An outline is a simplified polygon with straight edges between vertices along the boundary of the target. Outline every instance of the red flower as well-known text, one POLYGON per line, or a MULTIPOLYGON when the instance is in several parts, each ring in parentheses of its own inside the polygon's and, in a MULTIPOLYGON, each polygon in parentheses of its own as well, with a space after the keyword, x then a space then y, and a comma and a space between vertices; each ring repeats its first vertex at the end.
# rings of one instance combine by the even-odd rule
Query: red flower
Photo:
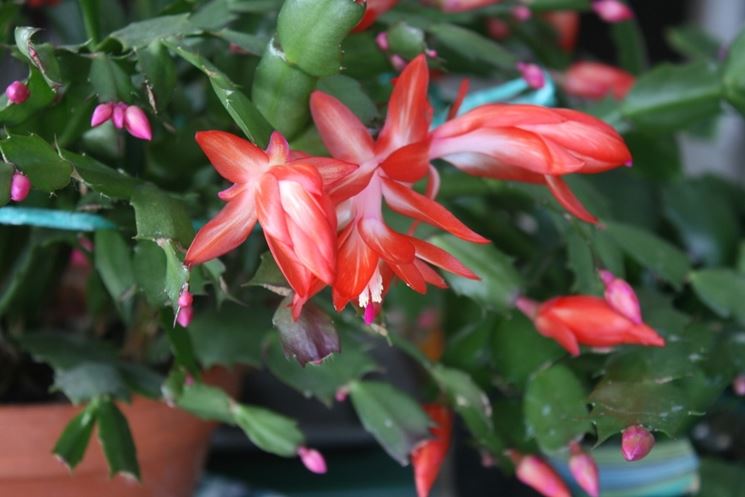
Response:
POLYGON ((606 64, 588 61, 575 62, 563 76, 561 80, 562 86, 567 93, 571 95, 592 100, 599 100, 609 95, 616 99, 623 99, 633 86, 635 82, 635 77, 626 71, 606 64))
POLYGON ((430 264, 472 279, 477 277, 448 253, 422 240, 396 232, 387 226, 383 218, 383 198, 390 209, 410 218, 436 226, 468 241, 483 243, 489 242, 468 228, 441 205, 431 200, 437 189, 438 176, 429 163, 429 126, 433 112, 427 99, 428 71, 425 58, 422 54, 409 64, 398 79, 390 99, 386 122, 376 141, 352 112, 334 97, 317 91, 311 95, 311 111, 322 140, 333 156, 341 160, 358 164, 359 168, 334 185, 328 192, 336 205, 339 225, 337 275, 333 285, 334 306, 340 311, 349 301, 356 300, 363 309, 372 303, 380 303, 391 278, 395 275, 416 291, 424 294, 427 283, 444 288, 445 282, 432 268, 430 264), (412 184, 429 176, 428 195, 423 195, 412 189, 412 184))
POLYGON ((188 265, 203 263, 234 249, 246 240, 257 221, 261 224, 269 247, 279 267, 295 292, 295 314, 299 313, 302 303, 322 287, 316 282, 333 283, 336 271, 336 217, 331 203, 325 192, 325 184, 330 184, 352 171, 356 166, 329 159, 303 158, 291 161, 287 141, 278 133, 273 133, 266 153, 246 140, 222 131, 197 132, 196 140, 220 175, 235 184, 218 195, 228 204, 199 231, 188 250, 184 262, 188 265))
POLYGON ((353 30, 355 32, 363 31, 373 24, 378 17, 392 8, 397 4, 398 0, 366 0, 366 8, 362 18, 353 30))
POLYGON ((534 489, 545 497, 571 497, 571 494, 563 480, 559 475, 551 466, 538 456, 534 455, 524 455, 514 450, 510 450, 506 453, 512 460, 516 468, 516 476, 520 481, 534 489))
POLYGON ((432 134, 430 158, 443 158, 468 174, 507 180, 545 184, 563 207, 579 218, 588 222, 597 222, 596 218, 586 210, 564 182, 561 176, 572 173, 597 173, 630 163, 631 155, 621 136, 610 126, 597 118, 569 109, 551 109, 533 105, 511 104, 492 104, 476 108, 438 127, 432 134))
POLYGON ((412 466, 414 470, 417 493, 418 497, 427 497, 439 473, 449 448, 452 430, 453 416, 449 409, 439 404, 430 404, 423 407, 425 411, 433 421, 434 425, 431 429, 432 438, 421 443, 411 453, 412 466))

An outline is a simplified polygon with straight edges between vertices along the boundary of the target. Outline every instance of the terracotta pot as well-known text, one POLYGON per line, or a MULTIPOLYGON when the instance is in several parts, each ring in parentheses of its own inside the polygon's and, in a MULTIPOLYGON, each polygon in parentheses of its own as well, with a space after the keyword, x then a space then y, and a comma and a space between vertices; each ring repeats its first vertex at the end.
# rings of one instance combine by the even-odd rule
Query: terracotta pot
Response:
MULTIPOLYGON (((129 422, 135 442, 141 470, 142 482, 130 481, 120 476, 110 480, 104 455, 96 437, 92 437, 84 459, 72 473, 52 455, 52 448, 68 422, 80 411, 79 407, 63 404, 0 406, 0 497, 190 497, 201 472, 214 424, 200 420, 178 409, 170 408, 163 403, 136 396, 131 404, 119 403, 120 408, 129 422)), ((205 375, 205 381, 221 387, 233 396, 240 388, 240 373, 216 368, 205 375)))

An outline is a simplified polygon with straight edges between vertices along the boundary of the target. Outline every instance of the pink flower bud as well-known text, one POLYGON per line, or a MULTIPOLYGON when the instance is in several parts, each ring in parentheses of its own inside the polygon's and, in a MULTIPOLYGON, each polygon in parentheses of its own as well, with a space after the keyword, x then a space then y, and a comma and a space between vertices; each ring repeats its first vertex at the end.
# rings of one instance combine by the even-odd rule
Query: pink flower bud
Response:
POLYGON ((117 103, 113 105, 112 120, 114 125, 117 129, 121 129, 124 127, 125 119, 125 115, 127 107, 125 103, 117 103))
POLYGON ((376 36, 375 41, 378 47, 381 51, 388 51, 389 49, 389 45, 388 36, 386 32, 381 32, 376 36))
POLYGON ((438 57, 438 53, 436 50, 432 49, 426 49, 425 51, 425 55, 429 58, 434 59, 438 57))
POLYGON ((11 104, 21 104, 27 100, 30 96, 30 92, 26 84, 19 81, 14 81, 6 88, 5 93, 8 100, 11 104))
POLYGON ((325 460, 321 453, 317 450, 304 447, 300 447, 298 450, 298 455, 306 468, 313 473, 320 474, 324 474, 327 472, 327 468, 325 460))
POLYGON ((605 287, 604 297, 607 303, 614 309, 629 319, 636 324, 642 324, 642 319, 640 305, 637 297, 632 287, 624 280, 616 277, 607 270, 600 270, 599 273, 605 287))
POLYGON ((732 386, 734 393, 738 396, 745 397, 745 374, 738 374, 733 381, 732 386))
POLYGON ((524 456, 515 451, 508 451, 508 455, 516 465, 516 475, 519 480, 537 491, 546 497, 572 497, 566 485, 556 471, 539 457, 534 455, 530 455, 524 456))
POLYGON ((515 306, 527 317, 532 320, 536 318, 540 304, 537 302, 522 296, 517 298, 515 302, 515 306))
POLYGON ((591 497, 599 497, 599 479, 597 466, 595 461, 590 454, 583 451, 578 443, 574 442, 570 447, 571 455, 569 462, 570 471, 579 486, 591 497))
POLYGON ((143 140, 150 141, 152 137, 151 127, 148 118, 144 111, 136 106, 132 105, 126 108, 124 124, 130 135, 143 140))
POLYGON ((193 302, 193 296, 189 291, 187 287, 181 291, 177 302, 179 307, 191 307, 193 302))
POLYGON ((640 425, 626 427, 622 434, 622 455, 628 462, 640 460, 647 456, 652 449, 655 443, 655 438, 649 431, 640 425))
POLYGON ((396 71, 401 72, 405 68, 407 64, 405 59, 398 55, 394 55, 390 57, 390 61, 396 71))
POLYGON ((104 103, 96 106, 93 112, 91 119, 91 126, 96 127, 111 119, 114 109, 114 103, 104 103))
POLYGON ((335 393, 335 400, 338 402, 345 402, 348 397, 349 393, 349 389, 347 387, 343 386, 342 385, 335 393))
POLYGON ((189 306, 184 307, 180 307, 177 313, 177 317, 176 319, 178 324, 184 328, 188 327, 191 322, 193 318, 193 307, 189 306))
POLYGON ((512 8, 512 15, 516 20, 520 22, 524 22, 528 20, 532 17, 532 13, 529 7, 522 5, 518 5, 512 8))
POLYGON ((17 171, 13 175, 11 180, 10 195, 10 199, 15 202, 20 202, 26 199, 31 189, 31 182, 28 177, 17 171))
POLYGON ((543 87, 545 83, 545 77, 542 69, 538 65, 530 63, 519 62, 516 67, 531 88, 535 89, 539 89, 543 87))
POLYGON ((634 14, 630 7, 621 1, 619 0, 598 0, 593 3, 592 7, 596 14, 603 20, 609 23, 616 23, 625 21, 635 18, 634 14))

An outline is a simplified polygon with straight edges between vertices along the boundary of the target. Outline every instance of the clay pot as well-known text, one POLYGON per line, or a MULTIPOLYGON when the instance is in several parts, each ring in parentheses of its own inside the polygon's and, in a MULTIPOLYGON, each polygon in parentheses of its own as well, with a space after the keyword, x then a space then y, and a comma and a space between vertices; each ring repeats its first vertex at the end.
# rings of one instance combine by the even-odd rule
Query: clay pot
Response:
MULTIPOLYGON (((0 406, 0 496, 27 497, 190 497, 200 476, 207 452, 210 436, 216 424, 206 422, 178 409, 168 407, 163 403, 136 396, 130 404, 120 402, 119 406, 129 422, 134 437, 143 482, 130 481, 120 476, 110 480, 102 449, 94 433, 84 459, 72 473, 52 455, 52 449, 67 423, 80 411, 80 407, 62 404, 0 406)), ((233 396, 240 388, 240 375, 232 371, 216 369, 205 375, 205 381, 221 387, 233 396)))

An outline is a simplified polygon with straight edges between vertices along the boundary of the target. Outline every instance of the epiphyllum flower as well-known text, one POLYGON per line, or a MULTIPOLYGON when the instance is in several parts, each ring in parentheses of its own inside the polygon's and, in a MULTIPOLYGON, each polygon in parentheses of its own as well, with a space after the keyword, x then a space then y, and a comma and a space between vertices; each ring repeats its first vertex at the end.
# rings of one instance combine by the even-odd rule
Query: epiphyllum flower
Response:
POLYGON ((591 100, 599 100, 609 95, 616 99, 623 99, 633 86, 636 78, 630 73, 621 69, 602 63, 587 61, 575 62, 560 79, 561 85, 568 94, 591 100))
POLYGON ((431 199, 436 190, 437 176, 428 159, 429 132, 432 110, 427 99, 428 71, 425 57, 421 54, 409 64, 398 79, 390 99, 386 123, 375 142, 366 128, 349 109, 332 96, 316 91, 311 95, 311 112, 324 144, 335 158, 356 164, 360 167, 333 186, 329 193, 337 208, 339 223, 337 276, 333 286, 334 306, 340 311, 349 301, 356 300, 363 309, 372 303, 380 303, 392 275, 396 276, 417 292, 425 293, 427 282, 443 288, 446 282, 428 264, 434 265, 465 277, 476 278, 474 274, 448 253, 430 243, 394 231, 385 224, 382 210, 383 198, 392 210, 410 218, 436 226, 468 241, 483 243, 489 242, 468 228, 442 206, 431 199), (413 191, 412 184, 429 176, 428 196, 413 191))
POLYGON ((355 32, 363 31, 373 24, 378 17, 392 8, 398 3, 398 0, 367 0, 364 15, 357 25, 353 30, 355 32))
POLYGON ((598 221, 575 197, 561 177, 566 174, 575 173, 587 174, 603 172, 631 162, 631 155, 621 136, 610 126, 597 118, 569 109, 551 109, 534 105, 512 104, 493 104, 478 107, 438 127, 432 134, 430 159, 443 158, 468 174, 506 180, 545 184, 560 204, 571 213, 582 220, 593 223, 598 221))
POLYGON ((336 265, 336 217, 331 204, 324 190, 324 181, 331 182, 353 170, 355 166, 330 159, 304 158, 291 161, 288 143, 278 132, 273 134, 266 152, 246 140, 222 131, 204 131, 196 134, 196 140, 220 175, 235 184, 218 195, 228 204, 198 232, 187 252, 184 263, 190 265, 202 263, 231 251, 246 240, 257 221, 261 224, 269 247, 280 269, 295 292, 294 315, 297 316, 303 303, 322 286, 317 281, 330 284, 334 281, 336 265))
POLYGON ((573 356, 579 355, 581 344, 593 347, 605 348, 625 344, 631 344, 663 347, 666 341, 653 329, 642 322, 637 300, 633 290, 625 281, 616 278, 603 271, 603 279, 606 286, 605 299, 593 296, 582 295, 557 297, 541 304, 532 301, 523 297, 517 299, 516 306, 527 316, 533 320, 538 331, 543 335, 555 340, 573 356))

